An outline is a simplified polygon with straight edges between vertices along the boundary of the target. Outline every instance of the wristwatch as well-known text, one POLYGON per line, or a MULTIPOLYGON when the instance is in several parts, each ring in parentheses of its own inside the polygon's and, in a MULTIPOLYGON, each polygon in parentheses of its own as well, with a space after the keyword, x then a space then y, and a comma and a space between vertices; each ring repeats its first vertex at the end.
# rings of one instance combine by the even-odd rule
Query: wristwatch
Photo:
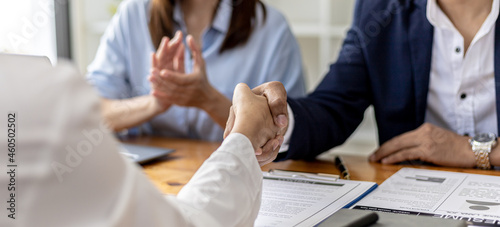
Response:
POLYGON ((495 134, 493 133, 480 133, 475 136, 471 139, 469 141, 472 147, 472 151, 473 151, 475 155, 476 163, 477 168, 482 169, 491 169, 491 166, 489 156, 490 153, 492 148, 496 146, 497 142, 497 138, 495 134))

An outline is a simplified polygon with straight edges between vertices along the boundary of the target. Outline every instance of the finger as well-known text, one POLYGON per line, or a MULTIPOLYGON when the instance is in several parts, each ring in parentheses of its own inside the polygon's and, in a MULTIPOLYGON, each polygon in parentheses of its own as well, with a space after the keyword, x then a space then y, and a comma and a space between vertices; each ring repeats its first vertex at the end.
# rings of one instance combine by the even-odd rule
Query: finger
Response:
POLYGON ((279 142, 279 147, 278 147, 279 149, 282 145, 284 141, 284 136, 282 135, 277 135, 277 136, 276 140, 277 138, 279 142))
POLYGON ((275 123, 278 127, 282 128, 286 128, 288 125, 288 118, 287 99, 286 90, 281 82, 270 82, 257 87, 252 90, 255 94, 264 95, 268 99, 268 103, 275 123))
POLYGON ((167 45, 170 41, 170 39, 168 37, 164 36, 161 41, 156 53, 156 57, 160 56, 164 56, 166 51, 167 51, 167 45))
POLYGON ((182 32, 178 31, 177 31, 173 39, 165 45, 161 52, 158 53, 157 57, 159 60, 159 64, 163 67, 168 69, 173 70, 173 62, 175 55, 175 54, 182 43, 182 32))
POLYGON ((268 144, 266 144, 266 146, 262 148, 262 154, 260 155, 256 155, 257 161, 258 161, 260 166, 266 165, 276 159, 279 150, 279 146, 275 149, 270 151, 269 147, 273 147, 272 143, 268 144))
MULTIPOLYGON (((174 47, 179 47, 179 46, 182 42, 183 38, 183 34, 179 29, 175 34, 173 38, 168 44, 170 50, 174 47)), ((177 48, 174 49, 176 50, 170 53, 175 53, 177 50, 177 48)))
MULTIPOLYGON (((277 149, 280 145, 280 141, 277 139, 275 138, 268 141, 262 147, 262 152, 265 153, 271 153, 277 149)), ((260 155, 262 154, 257 154, 260 155)))
POLYGON ((174 38, 168 43, 167 56, 166 57, 170 59, 174 59, 173 58, 177 52, 182 43, 183 37, 183 35, 181 31, 177 31, 175 34, 174 38))
POLYGON ((156 68, 152 68, 150 71, 150 75, 149 75, 148 79, 152 84, 153 88, 155 86, 158 86, 160 82, 161 78, 159 76, 159 72, 156 68))
POLYGON ((158 66, 158 61, 156 57, 156 54, 155 53, 151 53, 151 58, 152 68, 157 68, 158 66))
POLYGON ((185 73, 185 67, 184 62, 185 54, 185 48, 184 44, 181 43, 180 47, 179 47, 177 52, 175 56, 176 56, 174 60, 174 70, 180 73, 185 73))
POLYGON ((191 51, 192 57, 193 55, 194 64, 194 68, 199 70, 204 69, 205 65, 204 59, 203 59, 201 50, 200 46, 199 46, 191 35, 188 35, 186 39, 188 45, 191 51))
POLYGON ((375 153, 370 156, 370 161, 375 162, 379 161, 384 158, 392 154, 404 149, 408 149, 419 145, 418 135, 417 134, 418 132, 414 130, 395 137, 392 139, 384 143, 375 153))
POLYGON ((159 72, 156 68, 152 68, 151 67, 150 72, 148 79, 151 81, 152 78, 157 77, 159 76, 159 72))
POLYGON ((193 54, 197 54, 201 53, 201 51, 198 44, 196 42, 192 36, 193 35, 189 35, 186 37, 186 41, 192 53, 193 54))
POLYGON ((229 116, 227 121, 226 126, 224 133, 224 139, 229 135, 233 128, 235 119, 235 115, 234 111, 233 106, 231 106, 229 112, 229 116))
POLYGON ((392 154, 382 159, 381 158, 381 163, 384 164, 392 164, 399 163, 404 161, 417 160, 421 159, 424 155, 422 150, 415 147, 413 148, 405 149, 398 152, 392 154))
POLYGON ((160 72, 158 69, 154 68, 150 71, 149 81, 153 84, 152 85, 153 89, 162 89, 160 90, 168 89, 169 84, 165 81, 164 81, 162 77, 160 77, 160 72))
POLYGON ((154 90, 158 85, 158 79, 152 75, 151 74, 148 78, 149 82, 150 81, 153 88, 154 90))
MULTIPOLYGON (((255 155, 258 155, 255 157, 259 157, 263 152, 263 148, 260 148, 260 147, 255 150, 255 155)), ((259 163, 260 165, 260 160, 259 163)), ((258 161, 258 158, 257 159, 258 161)))
POLYGON ((173 71, 167 70, 162 70, 160 73, 160 77, 168 83, 172 83, 181 86, 186 86, 192 84, 195 79, 191 74, 187 74, 179 73, 173 71))

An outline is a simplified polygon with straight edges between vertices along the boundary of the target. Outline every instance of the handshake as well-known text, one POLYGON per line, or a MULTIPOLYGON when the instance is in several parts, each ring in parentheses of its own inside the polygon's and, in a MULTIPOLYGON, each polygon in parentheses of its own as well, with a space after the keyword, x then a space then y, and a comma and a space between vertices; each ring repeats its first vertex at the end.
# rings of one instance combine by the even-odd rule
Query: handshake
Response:
POLYGON ((246 136, 252 143, 258 162, 262 166, 271 162, 275 159, 284 140, 284 135, 288 126, 288 115, 286 97, 286 92, 284 86, 278 82, 270 82, 259 86, 251 90, 246 84, 240 83, 235 88, 229 116, 224 133, 224 139, 231 133, 240 133, 246 136))
POLYGON ((162 41, 156 53, 152 54, 152 61, 151 73, 149 77, 152 87, 151 93, 159 107, 159 113, 167 110, 172 105, 195 107, 205 110, 210 109, 215 109, 219 110, 211 113, 207 112, 213 118, 215 122, 222 126, 226 123, 224 138, 231 133, 240 133, 244 135, 251 141, 260 165, 264 165, 274 160, 284 139, 284 135, 288 126, 287 99, 286 90, 280 82, 268 82, 251 90, 246 84, 238 84, 235 89, 229 116, 225 115, 230 104, 229 100, 209 98, 221 96, 208 82, 205 65, 200 46, 194 40, 192 36, 188 35, 186 41, 194 60, 192 73, 186 75, 184 67, 184 56, 185 48, 182 33, 178 31, 172 40, 165 37, 162 41), (220 115, 221 110, 225 114, 220 115), (207 104, 211 108, 206 108, 207 104))

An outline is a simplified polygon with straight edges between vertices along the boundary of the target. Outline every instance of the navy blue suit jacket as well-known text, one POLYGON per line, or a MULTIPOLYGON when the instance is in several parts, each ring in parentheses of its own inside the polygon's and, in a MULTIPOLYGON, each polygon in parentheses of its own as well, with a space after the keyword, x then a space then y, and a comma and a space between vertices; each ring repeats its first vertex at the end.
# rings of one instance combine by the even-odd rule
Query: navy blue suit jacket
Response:
MULTIPOLYGON (((433 27, 426 18, 426 0, 357 0, 353 23, 346 37, 337 62, 331 65, 328 73, 315 91, 305 98, 287 100, 295 116, 295 127, 292 134, 289 151, 280 155, 277 159, 312 159, 322 152, 341 144, 350 136, 363 119, 364 112, 369 105, 373 105, 378 129, 380 145, 397 135, 416 129, 424 123, 430 74, 433 38, 433 27)), ((500 88, 500 42, 500 28, 497 20, 496 26, 495 59, 495 82, 497 111, 499 106, 500 88)))

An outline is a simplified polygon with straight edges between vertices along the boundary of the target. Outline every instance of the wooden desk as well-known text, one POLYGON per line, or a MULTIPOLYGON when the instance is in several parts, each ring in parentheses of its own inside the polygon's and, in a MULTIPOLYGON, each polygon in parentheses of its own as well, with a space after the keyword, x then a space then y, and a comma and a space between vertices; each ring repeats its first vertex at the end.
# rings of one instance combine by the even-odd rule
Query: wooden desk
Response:
MULTIPOLYGON (((170 194, 177 194, 184 185, 189 181, 196 171, 209 156, 219 147, 220 143, 207 142, 182 139, 158 138, 139 138, 126 142, 138 144, 169 148, 175 149, 175 152, 160 160, 147 164, 143 166, 145 172, 153 182, 163 193, 170 194)), ((380 184, 386 179, 403 167, 409 167, 427 169, 451 171, 491 175, 500 176, 500 171, 488 170, 466 169, 441 167, 414 165, 383 165, 379 163, 369 163, 365 157, 344 155, 343 156, 344 163, 350 173, 352 180, 371 181, 380 184)), ((270 169, 280 169, 296 171, 329 173, 332 174, 340 174, 332 162, 320 161, 312 161, 312 162, 287 160, 282 162, 271 163, 261 168, 264 172, 270 169)))

